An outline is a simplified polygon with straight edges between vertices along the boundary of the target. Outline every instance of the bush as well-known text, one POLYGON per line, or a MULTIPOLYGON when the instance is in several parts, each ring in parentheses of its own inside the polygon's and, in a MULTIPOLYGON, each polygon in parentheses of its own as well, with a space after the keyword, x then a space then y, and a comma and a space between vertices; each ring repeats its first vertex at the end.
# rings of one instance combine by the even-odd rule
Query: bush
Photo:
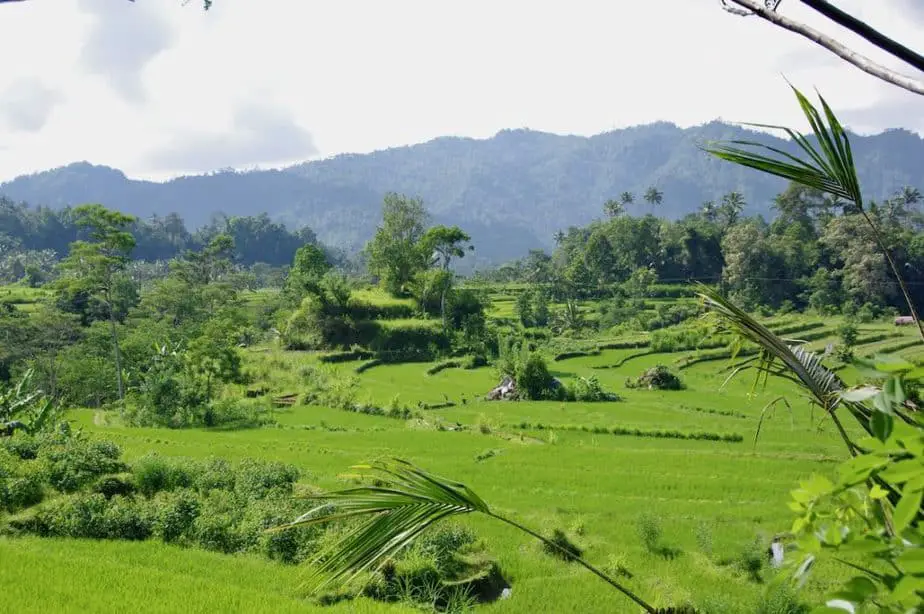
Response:
POLYGON ((731 335, 714 335, 711 330, 703 326, 689 326, 691 327, 676 328, 660 331, 653 331, 650 337, 650 347, 652 352, 663 352, 667 353, 691 350, 719 348, 727 346, 732 340, 731 335))
POLYGON ((463 360, 451 359, 449 360, 442 361, 430 367, 426 370, 426 375, 434 375, 446 369, 453 368, 460 368, 463 364, 463 360))
POLYGON ((125 472, 126 465, 119 460, 121 452, 117 445, 108 441, 92 441, 83 437, 73 437, 56 436, 41 443, 40 457, 47 465, 47 482, 60 492, 71 493, 93 482, 102 475, 125 472))
POLYGON ((138 460, 133 466, 134 480, 138 491, 146 497, 150 498, 159 492, 191 487, 195 481, 191 470, 181 463, 168 460, 153 453, 138 460))
POLYGON ((588 377, 578 377, 569 389, 569 395, 573 400, 583 402, 619 401, 620 397, 616 394, 605 391, 600 384, 596 376, 594 375, 588 377))
POLYGON ((634 380, 627 380, 626 386, 630 388, 641 388, 663 390, 679 390, 684 387, 679 377, 675 375, 665 365, 658 365, 647 370, 640 376, 634 380))
POLYGON ((421 321, 410 321, 397 324, 391 324, 381 327, 374 339, 370 342, 369 347, 377 353, 377 357, 390 362, 419 361, 425 361, 432 360, 434 356, 449 349, 450 345, 448 338, 439 327, 437 322, 421 321))
POLYGON ((135 491, 135 487, 130 474, 102 476, 93 486, 93 492, 101 494, 107 499, 111 499, 115 496, 120 496, 124 497, 132 495, 135 491))
POLYGON ((531 353, 519 369, 516 376, 516 381, 519 391, 528 399, 537 400, 549 397, 553 387, 553 379, 542 356, 536 353, 531 353))
POLYGON ((160 492, 154 499, 154 532, 163 542, 170 543, 192 539, 193 526, 200 513, 200 502, 194 491, 187 489, 183 489, 173 492, 160 492))
POLYGON ((487 366, 488 362, 487 358, 483 355, 479 354, 474 354, 466 357, 462 362, 462 368, 469 370, 487 366))

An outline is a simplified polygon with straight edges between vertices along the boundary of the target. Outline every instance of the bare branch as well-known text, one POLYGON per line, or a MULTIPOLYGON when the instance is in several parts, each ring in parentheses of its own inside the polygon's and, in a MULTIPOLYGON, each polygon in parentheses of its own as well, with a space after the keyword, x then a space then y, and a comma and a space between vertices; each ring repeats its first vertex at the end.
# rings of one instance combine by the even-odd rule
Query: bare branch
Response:
POLYGON ((879 32, 864 22, 849 14, 825 0, 801 0, 801 2, 838 24, 854 32, 881 49, 919 70, 924 71, 924 57, 916 52, 879 32))
MULTIPOLYGON (((924 95, 924 83, 910 77, 887 68, 865 56, 850 49, 836 40, 806 25, 784 16, 778 12, 770 9, 760 0, 722 0, 722 4, 728 10, 734 7, 725 6, 728 2, 733 3, 770 22, 780 27, 798 34, 827 49, 861 70, 882 80, 917 94, 924 95)), ((738 13, 737 9, 729 12, 738 13)))

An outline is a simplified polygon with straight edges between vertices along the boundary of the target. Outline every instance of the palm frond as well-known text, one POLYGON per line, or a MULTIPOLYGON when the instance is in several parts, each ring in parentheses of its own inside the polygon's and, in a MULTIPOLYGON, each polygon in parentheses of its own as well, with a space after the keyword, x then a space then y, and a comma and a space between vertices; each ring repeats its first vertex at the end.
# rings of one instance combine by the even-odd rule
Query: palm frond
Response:
MULTIPOLYGON (((365 572, 379 568, 432 525, 450 517, 477 512, 514 527, 556 549, 563 550, 562 546, 517 522, 493 512, 479 496, 463 484, 428 473, 401 459, 393 459, 355 467, 370 472, 374 480, 371 485, 308 496, 325 502, 294 521, 269 530, 276 531, 341 519, 365 516, 372 516, 317 557, 305 586, 311 593, 333 583, 346 584, 365 572)), ((590 571, 632 600, 645 611, 654 614, 658 611, 627 588, 580 557, 574 557, 574 561, 590 571)))
POLYGON ((291 523, 275 528, 279 530, 359 516, 372 516, 369 520, 348 533, 338 544, 319 555, 306 582, 307 588, 313 592, 331 583, 348 583, 361 574, 376 569, 407 546, 424 531, 434 524, 449 517, 475 512, 490 513, 487 504, 465 485, 432 475, 402 460, 396 459, 389 462, 378 462, 357 468, 373 472, 377 478, 372 485, 309 496, 327 501, 291 523))
MULTIPOLYGON (((798 344, 793 344, 775 334, 731 301, 716 291, 699 283, 697 291, 708 309, 744 338, 758 346, 759 354, 750 368, 758 368, 757 386, 762 376, 765 381, 771 375, 787 378, 801 386, 820 407, 833 417, 836 408, 843 407, 868 434, 872 434, 870 423, 871 410, 862 403, 843 399, 840 393, 846 389, 844 382, 823 364, 821 357, 798 344)), ((835 422, 843 439, 852 453, 859 449, 835 417, 835 422)))
POLYGON ((813 144, 803 133, 785 127, 759 124, 744 124, 783 131, 808 158, 804 160, 780 149, 753 141, 738 140, 712 143, 704 147, 705 151, 722 159, 780 177, 848 200, 862 208, 863 204, 848 135, 825 100, 819 95, 823 114, 796 88, 791 86, 796 96, 801 109, 813 132, 817 144, 813 144))

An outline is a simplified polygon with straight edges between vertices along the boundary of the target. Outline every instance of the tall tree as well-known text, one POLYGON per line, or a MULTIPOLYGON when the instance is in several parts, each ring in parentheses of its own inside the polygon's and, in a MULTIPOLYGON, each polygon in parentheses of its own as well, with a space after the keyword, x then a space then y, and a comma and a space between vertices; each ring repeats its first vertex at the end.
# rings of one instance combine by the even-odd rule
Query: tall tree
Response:
POLYGON ((124 400, 124 389, 116 320, 116 290, 120 274, 124 271, 135 244, 135 238, 127 229, 136 218, 106 208, 98 204, 89 204, 75 208, 74 212, 78 226, 89 231, 89 241, 79 240, 71 243, 69 255, 62 261, 61 266, 70 276, 69 281, 76 284, 84 291, 100 300, 108 314, 119 398, 124 400))
POLYGON ((719 207, 719 214, 723 221, 723 224, 726 229, 735 224, 738 220, 746 204, 744 197, 740 192, 733 191, 724 195, 721 203, 719 207))
POLYGON ((452 258, 463 258, 467 250, 472 252, 474 248, 470 243, 471 237, 457 226, 447 227, 440 224, 427 229, 420 241, 420 248, 432 267, 437 266, 448 271, 452 258))
POLYGON ((428 216, 421 199, 408 197, 389 192, 384 198, 382 210, 383 219, 372 240, 367 244, 368 264, 371 272, 380 278, 385 289, 395 295, 403 295, 407 293, 409 283, 417 273, 424 270, 427 265, 427 258, 422 253, 419 243, 425 232, 425 226, 428 216))
POLYGON ((646 191, 644 195, 644 199, 650 206, 653 213, 656 207, 662 203, 663 199, 663 193, 654 186, 650 186, 646 191))
POLYGON ((444 329, 448 328, 446 309, 446 300, 453 283, 453 276, 449 269, 452 258, 463 258, 467 249, 474 251, 474 247, 470 244, 471 237, 457 226, 450 227, 438 225, 427 229, 420 241, 420 249, 430 266, 438 266, 444 275, 437 277, 440 294, 440 311, 444 329))
POLYGON ((285 290, 294 300, 299 301, 309 292, 318 292, 323 276, 332 268, 322 250, 314 244, 306 244, 297 250, 285 284, 285 290))
POLYGON ((616 217, 622 214, 625 208, 622 202, 614 199, 609 199, 604 203, 603 208, 605 213, 610 217, 616 217))

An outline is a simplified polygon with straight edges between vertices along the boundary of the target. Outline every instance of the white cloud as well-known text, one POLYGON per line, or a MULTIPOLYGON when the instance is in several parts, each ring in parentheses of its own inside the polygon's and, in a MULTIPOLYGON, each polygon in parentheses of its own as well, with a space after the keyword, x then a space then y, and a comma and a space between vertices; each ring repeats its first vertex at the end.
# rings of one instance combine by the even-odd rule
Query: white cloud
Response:
POLYGON ((185 134, 162 148, 153 151, 148 160, 153 169, 177 172, 190 171, 203 172, 227 167, 238 168, 264 163, 274 163, 311 157, 318 153, 310 134, 287 110, 260 104, 249 104, 236 111, 230 126, 219 132, 185 134))
POLYGON ((3 103, 0 107, 0 117, 4 126, 14 131, 37 132, 44 127, 54 109, 62 100, 61 94, 47 87, 40 80, 29 78, 22 78, 10 84, 1 94, 3 103))
POLYGON ((158 10, 150 0, 134 4, 126 1, 98 0, 79 0, 79 7, 92 16, 93 20, 80 54, 82 64, 91 73, 103 76, 116 91, 130 102, 141 102, 145 99, 144 70, 150 61, 170 46, 173 38, 173 31, 162 9, 158 10))
MULTIPOLYGON (((0 139, 9 149, 0 152, 1 179, 83 159, 124 169, 129 175, 156 178, 223 165, 286 164, 311 155, 380 149, 449 134, 487 137, 504 128, 525 127, 563 133, 592 134, 618 127, 666 119, 685 126, 716 119, 801 125, 801 117, 782 75, 802 89, 818 88, 834 106, 867 132, 898 126, 924 131, 914 99, 837 60, 812 43, 755 18, 739 18, 723 13, 717 0, 542 1, 515 0, 445 3, 428 0, 347 0, 319 3, 301 0, 217 1, 207 14, 196 1, 184 7, 181 0, 29 0, 0 6, 0 57, 18 59, 0 70, 0 93, 23 79, 37 80, 61 96, 46 122, 32 133, 0 126, 0 139)), ((920 27, 905 9, 917 0, 887 3, 846 0, 837 3, 899 40, 917 41, 920 27)), ((825 22, 799 3, 787 0, 782 7, 791 16, 817 24, 825 22)), ((878 60, 884 56, 852 34, 825 28, 878 60)))

